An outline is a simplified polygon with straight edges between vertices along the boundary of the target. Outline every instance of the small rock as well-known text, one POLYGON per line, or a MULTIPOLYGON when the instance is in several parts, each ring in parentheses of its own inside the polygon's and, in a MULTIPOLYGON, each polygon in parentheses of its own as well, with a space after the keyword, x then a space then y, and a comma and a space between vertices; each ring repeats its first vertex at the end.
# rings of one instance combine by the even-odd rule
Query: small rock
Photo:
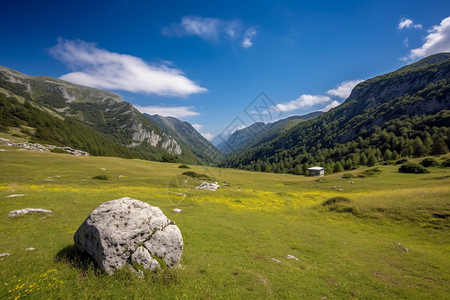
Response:
POLYGON ((7 198, 18 197, 25 196, 28 194, 13 194, 5 197, 7 198))
POLYGON ((15 210, 10 212, 9 215, 11 217, 25 214, 34 213, 49 213, 53 212, 50 210, 39 208, 24 208, 26 209, 15 210))
POLYGON ((176 208, 172 210, 172 212, 176 213, 180 213, 183 211, 180 209, 176 208))
POLYGON ((33 251, 36 249, 32 247, 29 248, 26 248, 26 251, 33 251))
POLYGON ((273 258, 270 259, 278 263, 281 263, 281 261, 277 259, 273 258))
POLYGON ((405 252, 409 252, 409 249, 400 243, 398 241, 397 245, 399 249, 405 252))
POLYGON ((345 190, 341 189, 338 189, 339 192, 343 192, 345 190))
POLYGON ((100 168, 100 170, 105 171, 107 169, 104 168, 100 168))
POLYGON ((198 186, 197 185, 196 189, 204 190, 204 189, 212 191, 216 191, 220 186, 216 183, 213 183, 203 182, 198 186))
POLYGON ((4 149, 0 149, 1 152, 7 151, 4 149))
POLYGON ((353 181, 348 182, 351 184, 352 184, 356 183, 353 181))
POLYGON ((126 177, 124 175, 120 175, 117 177, 121 178, 126 177))
POLYGON ((299 260, 299 259, 292 255, 287 255, 287 259, 290 259, 299 260))
POLYGON ((8 253, 2 253, 1 252, 0 257, 5 257, 11 255, 8 253))

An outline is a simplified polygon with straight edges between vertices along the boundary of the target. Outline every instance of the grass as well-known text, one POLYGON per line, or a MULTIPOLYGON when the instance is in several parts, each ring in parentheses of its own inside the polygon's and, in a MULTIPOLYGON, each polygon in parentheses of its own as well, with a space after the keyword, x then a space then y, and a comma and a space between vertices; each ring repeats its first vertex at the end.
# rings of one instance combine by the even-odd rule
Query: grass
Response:
MULTIPOLYGON (((12 255, 0 259, 0 297, 6 299, 18 297, 79 299, 104 298, 195 299, 277 298, 298 299, 379 299, 445 299, 449 295, 450 243, 449 225, 450 205, 450 168, 429 167, 430 174, 407 174, 398 172, 398 165, 376 167, 382 171, 363 178, 344 179, 340 173, 326 176, 320 181, 313 177, 273 174, 190 166, 192 171, 215 179, 221 186, 216 192, 195 190, 200 180, 183 176, 177 164, 99 157, 80 157, 63 154, 24 151, 0 145, 5 151, 0 153, 0 253, 7 252, 12 255), (180 268, 147 274, 143 281, 126 270, 109 277, 97 269, 91 260, 74 249, 73 234, 93 209, 103 202, 126 196, 132 197, 160 207, 166 215, 177 223, 183 235, 185 245, 180 268), (53 213, 7 217, 10 211, 27 207, 52 209, 53 213), (93 180, 101 167, 109 180, 93 180), (343 196, 346 201, 331 201, 327 206, 322 203, 343 196), (180 215, 170 212, 176 207, 184 210, 180 215), (21 197, 5 198, 10 194, 27 194, 21 197), (286 258, 288 254, 297 257, 299 261, 286 258), (34 252, 25 250, 34 246, 34 252)), ((357 176, 368 169, 361 168, 347 173, 357 176)))

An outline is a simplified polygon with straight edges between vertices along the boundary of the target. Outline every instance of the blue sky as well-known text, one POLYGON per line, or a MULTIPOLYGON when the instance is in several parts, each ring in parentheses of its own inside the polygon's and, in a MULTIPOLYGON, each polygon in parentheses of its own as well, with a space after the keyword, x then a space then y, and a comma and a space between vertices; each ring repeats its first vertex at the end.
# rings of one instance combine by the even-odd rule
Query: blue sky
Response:
POLYGON ((0 64, 30 75, 45 75, 116 92, 143 112, 171 115, 194 124, 207 138, 262 120, 268 122, 292 115, 299 115, 318 110, 326 110, 341 103, 354 85, 360 81, 394 70, 406 64, 437 52, 450 52, 450 1, 179 1, 70 1, 26 1, 16 0, 1 2, 2 20, 0 39, 0 64))

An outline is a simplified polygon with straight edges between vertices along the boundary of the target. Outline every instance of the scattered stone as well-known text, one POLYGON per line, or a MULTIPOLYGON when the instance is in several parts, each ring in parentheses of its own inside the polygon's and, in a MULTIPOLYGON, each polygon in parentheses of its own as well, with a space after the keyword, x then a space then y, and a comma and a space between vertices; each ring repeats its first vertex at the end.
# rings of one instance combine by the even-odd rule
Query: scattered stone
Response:
POLYGON ((299 260, 299 259, 292 255, 287 255, 287 259, 290 259, 299 260))
POLYGON ((0 153, 1 152, 7 151, 4 149, 0 149, 0 153))
POLYGON ((11 255, 8 253, 2 253, 1 252, 0 257, 5 257, 11 255))
POLYGON ((104 168, 100 168, 100 170, 105 171, 107 170, 104 168))
POLYGON ((176 208, 172 210, 172 212, 176 213, 180 213, 183 211, 180 209, 176 208))
POLYGON ((8 146, 16 146, 21 148, 23 148, 19 150, 28 150, 42 152, 50 152, 50 150, 56 149, 60 149, 65 151, 73 155, 84 156, 89 156, 89 153, 84 151, 79 150, 68 147, 61 147, 53 145, 46 145, 46 146, 36 143, 15 143, 7 139, 1 138, 0 139, 0 144, 5 144, 8 146))
POLYGON ((281 261, 277 259, 273 258, 270 259, 278 263, 281 263, 281 261))
POLYGON ((230 186, 232 185, 225 183, 227 182, 223 182, 222 185, 225 186, 230 186))
POLYGON ((180 196, 187 197, 187 195, 182 193, 176 193, 176 195, 180 196))
POLYGON ((185 183, 189 182, 187 180, 183 180, 184 184, 185 183))
POLYGON ((126 177, 124 175, 120 175, 117 177, 121 178, 126 177))
POLYGON ((348 182, 351 184, 352 184, 356 183, 353 181, 348 182))
POLYGON ((341 189, 338 189, 339 192, 343 192, 345 190, 341 189))
POLYGON ((204 189, 208 190, 215 191, 220 187, 217 183, 218 182, 214 183, 203 182, 198 186, 197 185, 196 189, 204 190, 204 189))
POLYGON ((53 212, 50 210, 39 208, 24 208, 26 209, 15 210, 10 212, 9 215, 11 217, 25 214, 34 213, 49 213, 53 212))
POLYGON ((405 252, 409 252, 409 249, 400 243, 398 241, 397 246, 400 250, 401 250, 405 252))
POLYGON ((174 222, 168 219, 159 208, 129 197, 125 197, 120 199, 109 201, 102 204, 93 211, 78 229, 74 236, 75 245, 78 249, 91 255, 105 273, 112 274, 117 270, 125 266, 130 260, 152 270, 157 264, 152 260, 158 258, 164 261, 167 267, 175 267, 180 261, 183 248, 183 240, 179 229, 174 222))
POLYGON ((29 248, 26 248, 26 251, 33 251, 36 249, 32 247, 29 248))
POLYGON ((28 194, 14 194, 6 196, 6 198, 20 197, 25 196, 28 194))

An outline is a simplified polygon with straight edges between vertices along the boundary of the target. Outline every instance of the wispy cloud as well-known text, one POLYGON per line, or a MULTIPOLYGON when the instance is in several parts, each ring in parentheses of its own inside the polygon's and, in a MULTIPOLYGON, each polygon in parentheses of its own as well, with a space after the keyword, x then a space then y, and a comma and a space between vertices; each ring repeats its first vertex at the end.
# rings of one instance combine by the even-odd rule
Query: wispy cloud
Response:
POLYGON ((348 97, 355 86, 359 83, 363 81, 364 80, 357 79, 355 80, 345 81, 340 84, 337 88, 328 90, 327 94, 334 96, 336 96, 344 99, 348 97))
POLYGON ((428 30, 428 34, 425 38, 424 44, 420 48, 412 49, 409 55, 404 60, 422 58, 430 55, 442 52, 450 52, 450 16, 441 21, 440 25, 436 25, 432 27, 428 30))
POLYGON ((277 104, 275 108, 276 109, 280 111, 285 112, 308 108, 319 104, 323 104, 327 103, 331 101, 331 98, 327 96, 319 95, 312 95, 304 94, 302 95, 296 99, 288 102, 277 104))
POLYGON ((331 103, 324 107, 325 108, 320 109, 320 111, 325 112, 329 111, 331 109, 340 105, 341 103, 335 100, 334 99, 331 103))
POLYGON ((186 96, 207 91, 207 90, 185 76, 181 70, 171 67, 169 63, 149 64, 139 57, 111 52, 107 50, 97 48, 96 43, 90 43, 79 40, 66 40, 59 38, 56 46, 50 49, 49 53, 75 71, 60 77, 61 79, 78 84, 97 88, 115 90, 120 90, 138 93, 153 94, 168 96, 186 96))
POLYGON ((162 106, 146 106, 134 105, 134 107, 142 113, 146 113, 150 115, 154 115, 156 114, 167 117, 168 116, 177 118, 181 118, 185 117, 196 116, 200 114, 192 109, 195 107, 187 106, 166 107, 162 106))
POLYGON ((243 41, 242 42, 242 47, 246 49, 251 47, 253 44, 252 39, 256 34, 257 33, 254 27, 251 27, 245 32, 243 41))
POLYGON ((210 133, 202 132, 204 128, 204 125, 200 124, 192 124, 193 127, 204 137, 208 140, 210 140, 214 138, 214 135, 210 133))
POLYGON ((204 40, 212 42, 216 42, 224 38, 234 41, 241 41, 241 46, 246 49, 253 45, 252 39, 257 33, 255 27, 246 28, 239 20, 226 20, 218 18, 195 16, 184 16, 179 23, 173 23, 169 26, 162 28, 162 34, 169 37, 174 37, 197 36, 204 40))
POLYGON ((414 24, 413 20, 409 19, 402 17, 404 18, 401 18, 398 25, 398 29, 401 30, 405 28, 407 29, 414 28, 418 29, 422 29, 422 25, 420 24, 414 24))

